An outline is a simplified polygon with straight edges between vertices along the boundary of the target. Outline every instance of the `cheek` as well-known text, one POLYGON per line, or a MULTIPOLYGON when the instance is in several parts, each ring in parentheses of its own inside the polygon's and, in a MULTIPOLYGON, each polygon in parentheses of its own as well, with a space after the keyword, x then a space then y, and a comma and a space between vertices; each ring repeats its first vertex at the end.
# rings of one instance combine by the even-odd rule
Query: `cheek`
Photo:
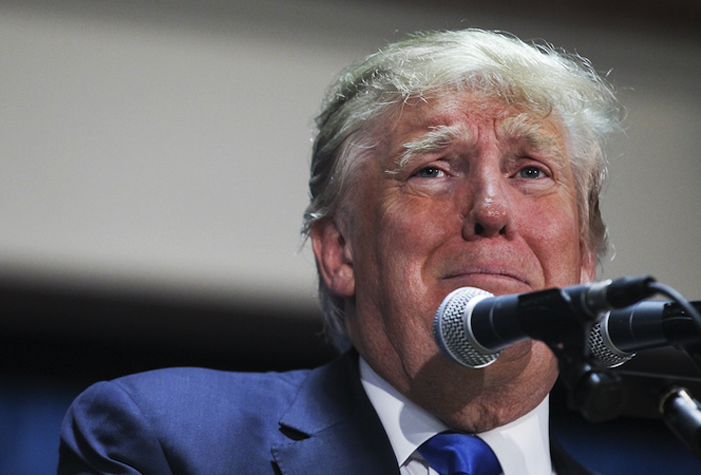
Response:
POLYGON ((365 222, 362 230, 358 230, 358 255, 354 255, 354 269, 356 280, 355 319, 349 319, 354 342, 361 353, 385 378, 397 383, 403 381, 406 374, 418 371, 427 357, 437 352, 432 335, 432 322, 440 301, 434 299, 425 273, 427 259, 444 233, 437 213, 428 213, 421 209, 398 205, 390 202, 375 210, 372 220, 365 222))
POLYGON ((425 202, 417 199, 418 203, 395 205, 391 203, 382 210, 382 215, 380 235, 381 239, 378 246, 377 261, 384 264, 384 269, 393 273, 393 277, 409 285, 408 289, 424 288, 430 271, 427 267, 431 261, 434 254, 441 248, 442 244, 460 233, 460 221, 452 211, 452 204, 448 202, 425 202))
POLYGON ((546 287, 568 285, 578 282, 582 263, 580 244, 580 232, 576 210, 572 210, 570 206, 546 206, 534 213, 525 214, 529 218, 523 220, 520 224, 521 233, 541 264, 544 274, 546 287))
MULTIPOLYGON (((441 295, 434 298, 431 286, 429 265, 432 256, 451 235, 450 229, 455 228, 446 217, 445 207, 441 209, 424 205, 428 203, 395 203, 388 201, 378 211, 374 236, 366 235, 365 248, 374 248, 374 254, 366 257, 364 265, 373 278, 357 284, 365 288, 359 289, 358 298, 363 298, 360 294, 363 290, 377 299, 374 303, 384 316, 402 315, 402 324, 412 326, 412 332, 417 326, 429 328, 434 314, 440 303, 441 295)), ((387 326, 393 326, 396 322, 392 320, 387 322, 387 326)))
POLYGON ((388 200, 380 209, 380 222, 387 241, 382 243, 384 247, 404 248, 409 253, 420 254, 426 257, 430 250, 460 231, 461 221, 455 208, 454 200, 423 197, 405 197, 405 199, 388 200))

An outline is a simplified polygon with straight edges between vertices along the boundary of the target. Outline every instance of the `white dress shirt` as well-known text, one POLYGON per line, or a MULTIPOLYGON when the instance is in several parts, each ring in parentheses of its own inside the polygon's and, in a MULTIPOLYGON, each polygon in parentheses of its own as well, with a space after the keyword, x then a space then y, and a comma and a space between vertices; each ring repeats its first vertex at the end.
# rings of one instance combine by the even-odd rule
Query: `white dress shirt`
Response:
MULTIPOLYGON (((417 448, 425 441, 434 435, 450 428, 437 418, 407 399, 372 370, 364 360, 360 357, 360 372, 362 384, 387 434, 396 457, 402 475, 438 475, 418 453, 417 448)), ((489 445, 496 455, 502 467, 504 475, 554 475, 550 459, 548 419, 549 415, 548 396, 533 411, 506 425, 477 435, 489 445)))

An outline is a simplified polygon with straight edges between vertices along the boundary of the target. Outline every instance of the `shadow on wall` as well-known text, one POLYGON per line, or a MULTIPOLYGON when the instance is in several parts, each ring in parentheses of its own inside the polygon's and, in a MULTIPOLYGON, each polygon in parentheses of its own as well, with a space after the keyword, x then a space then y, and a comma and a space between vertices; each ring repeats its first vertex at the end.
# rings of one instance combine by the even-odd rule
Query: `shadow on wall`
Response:
POLYGON ((71 386, 64 383, 55 384, 44 380, 8 378, 3 378, 0 382, 0 474, 39 475, 55 473, 58 457, 59 428, 64 415, 73 398, 82 390, 82 386, 71 386))

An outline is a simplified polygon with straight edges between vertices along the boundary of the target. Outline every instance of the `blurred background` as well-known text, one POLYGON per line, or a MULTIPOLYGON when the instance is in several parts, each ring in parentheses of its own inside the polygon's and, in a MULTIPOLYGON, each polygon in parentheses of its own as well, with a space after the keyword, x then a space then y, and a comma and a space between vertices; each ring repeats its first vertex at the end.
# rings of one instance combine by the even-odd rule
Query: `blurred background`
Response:
MULTIPOLYGON (((90 383, 160 366, 191 365, 246 371, 313 367, 335 355, 320 335, 321 319, 315 298, 315 270, 310 251, 298 235, 305 202, 313 120, 324 90, 343 67, 416 30, 476 27, 504 30, 527 40, 544 40, 586 57, 614 84, 628 112, 624 131, 611 142, 610 184, 602 207, 615 251, 601 268, 600 278, 650 274, 692 299, 701 299, 701 156, 701 2, 696 0, 478 1, 312 0, 87 1, 0 0, 0 474, 38 474, 55 472, 60 421, 71 400, 90 383)), ((555 396, 554 425, 564 444, 587 465, 604 473, 699 473, 701 466, 658 419, 631 414, 606 424, 588 424, 555 396)), ((669 353, 637 363, 642 370, 698 378, 683 358, 669 353)))

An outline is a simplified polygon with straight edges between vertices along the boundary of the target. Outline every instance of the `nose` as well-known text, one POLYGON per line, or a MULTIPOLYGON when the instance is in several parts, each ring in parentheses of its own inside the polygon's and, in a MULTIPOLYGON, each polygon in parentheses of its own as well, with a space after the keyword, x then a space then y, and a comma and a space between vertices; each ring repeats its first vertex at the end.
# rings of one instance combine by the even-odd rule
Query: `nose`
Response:
POLYGON ((513 219, 509 196, 509 186, 504 176, 499 172, 486 172, 468 181, 467 186, 467 199, 468 207, 466 211, 463 226, 463 239, 468 240, 473 240, 481 238, 491 238, 499 236, 510 238, 515 232, 515 223, 513 219))

